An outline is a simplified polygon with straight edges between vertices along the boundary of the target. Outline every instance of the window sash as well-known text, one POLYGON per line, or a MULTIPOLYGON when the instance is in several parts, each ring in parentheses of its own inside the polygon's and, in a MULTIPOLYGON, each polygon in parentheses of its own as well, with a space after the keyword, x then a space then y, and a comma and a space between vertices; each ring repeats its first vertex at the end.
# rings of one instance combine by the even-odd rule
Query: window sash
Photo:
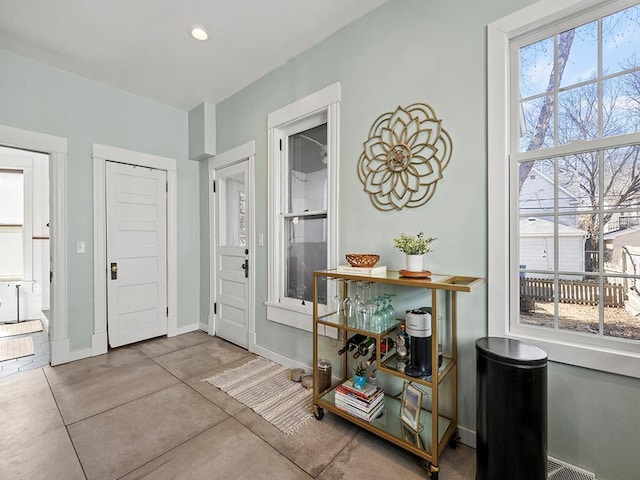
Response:
POLYGON ((267 310, 267 318, 273 321, 305 330, 312 331, 313 302, 303 302, 285 296, 284 274, 286 254, 285 247, 285 220, 296 216, 304 218, 326 214, 327 258, 324 269, 337 265, 338 237, 338 185, 339 119, 340 85, 336 83, 269 114, 267 121, 269 132, 269 250, 268 264, 269 274, 267 310), (290 212, 286 209, 288 201, 287 165, 283 161, 283 152, 288 146, 288 137, 322 124, 327 123, 327 180, 326 209, 303 212, 290 212))
POLYGON ((517 198, 509 194, 516 189, 514 170, 521 161, 559 156, 567 154, 638 143, 637 133, 622 136, 597 139, 587 144, 581 141, 532 152, 518 152, 510 147, 519 143, 512 127, 516 122, 513 93, 519 91, 517 77, 508 75, 514 60, 511 45, 531 32, 537 32, 540 38, 582 24, 591 17, 604 16, 637 4, 637 0, 617 0, 613 2, 598 0, 542 0, 493 23, 488 26, 488 155, 489 159, 488 178, 489 224, 488 301, 488 334, 494 336, 505 336, 522 340, 539 346, 547 351, 551 360, 640 378, 640 352, 636 344, 600 338, 596 339, 557 331, 541 332, 536 328, 512 325, 509 319, 518 317, 519 304, 509 292, 518 292, 519 275, 518 265, 511 262, 513 248, 518 242, 517 229, 509 227, 513 221, 512 213, 517 210, 517 198))

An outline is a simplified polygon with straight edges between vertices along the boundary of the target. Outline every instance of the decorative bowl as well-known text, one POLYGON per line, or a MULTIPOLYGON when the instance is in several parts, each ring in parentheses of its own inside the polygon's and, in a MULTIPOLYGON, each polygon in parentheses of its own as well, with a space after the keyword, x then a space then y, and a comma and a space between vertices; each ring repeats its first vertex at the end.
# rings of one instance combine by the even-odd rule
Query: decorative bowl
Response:
POLYGON ((380 256, 376 254, 346 254, 345 257, 349 264, 354 267, 373 267, 379 260, 380 256))

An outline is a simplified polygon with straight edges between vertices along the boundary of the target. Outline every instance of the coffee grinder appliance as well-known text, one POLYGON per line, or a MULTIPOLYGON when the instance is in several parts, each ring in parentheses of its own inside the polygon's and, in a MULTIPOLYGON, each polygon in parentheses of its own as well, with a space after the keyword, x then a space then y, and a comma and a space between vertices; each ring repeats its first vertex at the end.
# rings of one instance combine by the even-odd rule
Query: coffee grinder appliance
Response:
POLYGON ((410 363, 405 370, 406 374, 413 377, 429 377, 432 373, 432 350, 431 307, 423 307, 406 312, 405 331, 410 337, 410 363))

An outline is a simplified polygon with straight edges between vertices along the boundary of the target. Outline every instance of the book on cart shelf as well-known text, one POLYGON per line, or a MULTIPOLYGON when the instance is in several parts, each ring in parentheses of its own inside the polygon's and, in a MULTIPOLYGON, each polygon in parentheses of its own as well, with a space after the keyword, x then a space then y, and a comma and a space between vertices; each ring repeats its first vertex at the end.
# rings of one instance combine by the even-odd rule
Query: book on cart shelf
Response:
POLYGON ((348 413, 353 416, 365 421, 370 422, 372 421, 380 415, 384 408, 384 402, 380 402, 369 414, 357 408, 347 405, 341 404, 336 399, 336 407, 348 413))
POLYGON ((339 265, 336 269, 338 273, 342 273, 373 276, 384 275, 386 274, 387 268, 386 266, 362 267, 354 267, 350 265, 339 265))
POLYGON ((357 396, 366 399, 370 398, 380 391, 382 393, 382 389, 368 382, 364 384, 364 386, 360 388, 355 387, 352 379, 348 379, 339 386, 357 396))
POLYGON ((383 400, 384 396, 382 389, 381 389, 369 399, 365 399, 354 394, 339 386, 335 390, 335 398, 337 403, 338 401, 345 403, 369 413, 383 400))
POLYGON ((352 380, 347 381, 335 388, 335 406, 359 418, 369 422, 378 416, 384 407, 384 392, 380 387, 367 383, 361 389, 354 388, 352 380))

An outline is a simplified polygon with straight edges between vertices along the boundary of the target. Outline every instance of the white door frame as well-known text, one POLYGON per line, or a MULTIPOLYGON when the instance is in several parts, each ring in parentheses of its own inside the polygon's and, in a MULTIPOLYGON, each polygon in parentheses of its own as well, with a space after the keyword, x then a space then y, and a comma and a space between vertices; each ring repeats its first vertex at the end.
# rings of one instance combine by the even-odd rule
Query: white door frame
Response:
POLYGON ((212 187, 216 177, 215 170, 244 161, 248 161, 248 168, 247 189, 251 192, 248 218, 247 223, 250 233, 247 237, 247 247, 249 251, 248 306, 248 350, 254 353, 255 345, 255 245, 254 239, 255 221, 255 141, 251 141, 208 159, 209 189, 209 198, 210 282, 210 309, 208 325, 208 333, 214 336, 216 315, 214 313, 216 278, 216 251, 214 226, 216 209, 215 198, 212 187))
POLYGON ((49 327, 51 342, 51 365, 57 365, 71 361, 68 333, 67 302, 67 142, 66 138, 0 125, 0 144, 10 147, 41 152, 49 155, 50 175, 50 229, 52 265, 53 276, 51 286, 52 291, 51 302, 51 317, 49 327))
POLYGON ((168 338, 179 334, 177 323, 177 183, 176 160, 144 153, 127 150, 115 147, 93 144, 93 171, 94 226, 93 233, 94 257, 94 333, 92 337, 92 357, 107 352, 107 302, 106 267, 107 263, 106 246, 106 192, 105 188, 106 174, 106 161, 109 160, 125 164, 142 166, 167 171, 167 280, 168 338))

